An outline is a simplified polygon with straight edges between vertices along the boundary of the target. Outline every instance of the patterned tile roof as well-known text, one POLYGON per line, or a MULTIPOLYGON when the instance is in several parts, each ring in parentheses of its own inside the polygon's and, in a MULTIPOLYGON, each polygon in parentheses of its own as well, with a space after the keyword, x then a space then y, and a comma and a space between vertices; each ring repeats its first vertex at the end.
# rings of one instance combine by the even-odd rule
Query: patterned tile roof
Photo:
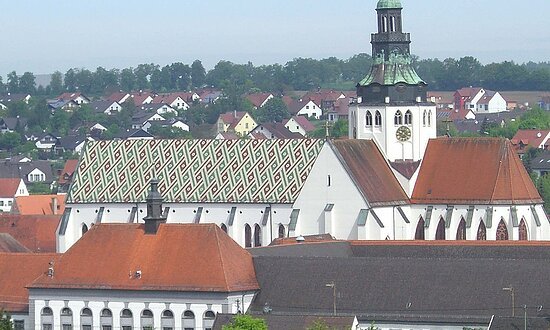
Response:
POLYGON ((145 202, 150 179, 156 176, 160 181, 159 189, 166 202, 224 202, 257 203, 267 202, 290 203, 295 201, 323 145, 324 140, 279 140, 147 140, 101 141, 88 143, 79 165, 76 175, 67 197, 67 203, 126 202, 145 202))

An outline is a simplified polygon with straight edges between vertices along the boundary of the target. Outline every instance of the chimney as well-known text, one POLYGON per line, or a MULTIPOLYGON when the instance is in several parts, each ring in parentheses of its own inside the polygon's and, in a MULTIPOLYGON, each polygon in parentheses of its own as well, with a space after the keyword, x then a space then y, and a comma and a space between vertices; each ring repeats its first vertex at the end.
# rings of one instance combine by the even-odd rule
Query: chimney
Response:
POLYGON ((53 215, 57 215, 58 203, 58 202, 56 197, 52 197, 52 213, 53 215))
POLYGON ((161 223, 166 223, 166 217, 162 213, 162 203, 163 199, 158 190, 158 186, 159 182, 157 179, 152 179, 150 182, 150 186, 151 188, 147 197, 146 196, 147 210, 147 214, 144 219, 145 223, 145 234, 156 234, 161 223))

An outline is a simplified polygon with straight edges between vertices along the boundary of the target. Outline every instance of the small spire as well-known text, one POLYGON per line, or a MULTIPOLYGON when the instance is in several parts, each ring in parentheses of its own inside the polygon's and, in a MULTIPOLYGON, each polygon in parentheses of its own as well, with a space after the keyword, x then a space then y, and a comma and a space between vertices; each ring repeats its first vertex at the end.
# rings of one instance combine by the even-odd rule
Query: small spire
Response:
POLYGON ((162 211, 162 206, 163 198, 158 189, 159 180, 154 178, 150 182, 150 190, 146 198, 147 208, 147 214, 144 219, 145 223, 145 234, 156 234, 157 231, 160 224, 166 222, 166 217, 162 211))

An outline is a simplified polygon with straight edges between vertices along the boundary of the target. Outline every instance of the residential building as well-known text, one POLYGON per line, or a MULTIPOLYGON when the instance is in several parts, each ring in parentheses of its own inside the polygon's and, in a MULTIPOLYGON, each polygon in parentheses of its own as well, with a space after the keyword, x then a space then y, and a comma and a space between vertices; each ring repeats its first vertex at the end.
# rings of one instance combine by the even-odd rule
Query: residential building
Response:
POLYGON ((187 102, 186 97, 184 100, 185 95, 180 95, 180 93, 171 93, 167 94, 160 94, 154 97, 152 104, 165 104, 174 109, 179 110, 187 110, 191 107, 187 102))
POLYGON ((79 105, 90 103, 91 100, 86 96, 82 93, 78 92, 66 92, 57 97, 58 100, 67 101, 72 101, 79 105))
POLYGON ((25 215, 59 215, 63 214, 65 207, 65 195, 31 195, 27 196, 19 196, 15 198, 15 202, 12 208, 11 212, 16 214, 25 215))
POLYGON ((550 151, 548 150, 544 150, 541 154, 530 161, 530 167, 532 172, 536 173, 538 177, 541 177, 547 175, 550 171, 550 151))
MULTIPOLYGON (((0 233, 5 233, 10 235, 31 252, 36 253, 52 253, 56 251, 56 230, 60 222, 61 215, 48 215, 40 214, 36 215, 10 214, 5 213, 0 215, 0 233)), ((30 210, 34 207, 30 205, 30 210)))
POLYGON ((246 99, 250 101, 254 108, 257 109, 263 107, 268 101, 274 97, 273 94, 269 93, 252 93, 254 94, 250 94, 246 95, 246 99))
POLYGON ((104 100, 106 101, 101 100, 99 101, 94 101, 89 104, 90 108, 96 113, 103 113, 109 115, 113 115, 117 114, 122 110, 122 106, 117 102, 116 101, 104 100))
POLYGON ((23 180, 18 178, 0 178, 0 212, 10 212, 16 197, 21 196, 28 196, 29 194, 26 186, 23 180))
POLYGON ((544 110, 546 111, 550 111, 550 96, 543 96, 542 98, 541 96, 541 101, 539 102, 539 106, 544 110))
POLYGON ((248 135, 253 139, 257 138, 264 139, 300 139, 305 137, 298 132, 292 132, 282 123, 265 123, 259 125, 252 130, 248 135))
POLYGON ((3 117, 5 118, 0 118, 0 133, 13 132, 17 130, 21 131, 25 131, 27 128, 27 119, 18 117, 13 118, 7 117, 3 117))
POLYGON ((294 133, 298 133, 305 137, 309 135, 315 130, 315 126, 304 116, 295 116, 283 121, 283 125, 290 131, 294 133))
POLYGON ((320 117, 324 114, 320 106, 312 100, 307 99, 305 100, 301 100, 293 101, 289 106, 289 113, 294 116, 302 116, 311 117, 316 119, 320 119, 320 117))
POLYGON ((241 112, 235 111, 219 115, 217 122, 217 132, 234 132, 242 137, 247 135, 258 125, 252 116, 247 112, 241 112))
POLYGON ((519 129, 511 140, 511 141, 517 153, 521 156, 530 148, 534 148, 546 150, 548 149, 550 136, 550 130, 533 130, 519 129))
POLYGON ((468 109, 478 113, 494 113, 508 111, 507 103, 500 93, 479 87, 474 88, 470 87, 471 88, 463 88, 456 91, 454 96, 455 100, 454 109, 468 109))
POLYGON ((76 159, 70 159, 66 161, 66 162, 63 169, 60 174, 58 180, 58 193, 66 193, 68 190, 73 179, 74 179, 74 175, 78 165, 78 160, 76 159))

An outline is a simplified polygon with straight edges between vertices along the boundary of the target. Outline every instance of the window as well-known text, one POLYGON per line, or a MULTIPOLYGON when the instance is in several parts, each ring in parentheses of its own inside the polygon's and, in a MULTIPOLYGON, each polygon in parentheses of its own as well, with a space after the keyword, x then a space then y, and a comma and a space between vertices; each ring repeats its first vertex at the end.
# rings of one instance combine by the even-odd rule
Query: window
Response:
POLYGON ((421 217, 417 225, 415 235, 415 240, 425 240, 425 222, 423 218, 421 217))
POLYGON ((371 120, 373 120, 372 115, 370 111, 367 111, 366 116, 366 125, 367 127, 371 127, 373 125, 373 121, 371 120))
POLYGON ((61 310, 61 320, 62 330, 72 330, 73 328, 72 323, 72 316, 73 314, 71 309, 67 307, 66 307, 61 310))
POLYGON ((428 126, 431 127, 431 121, 432 113, 431 109, 428 113, 428 126))
POLYGON ((379 111, 376 111, 375 116, 375 126, 379 127, 382 126, 382 119, 381 115, 379 111))
POLYGON ((88 226, 85 224, 83 224, 82 227, 82 235, 84 235, 88 230, 88 226))
POLYGON ((120 318, 120 323, 123 330, 132 330, 133 324, 133 315, 130 309, 124 309, 121 311, 120 318))
POLYGON ((466 240, 466 223, 463 217, 461 220, 458 227, 456 236, 456 240, 466 240))
POLYGON ((182 322, 182 323, 184 330, 194 330, 195 328, 195 316, 193 312, 189 310, 188 310, 183 313, 182 322))
POLYGON ((214 322, 215 317, 215 313, 211 311, 206 311, 203 317, 203 328, 206 330, 211 330, 214 322))
POLYGON ((174 328, 174 316, 173 312, 169 310, 164 310, 166 311, 163 311, 161 319, 161 329, 166 330, 173 330, 174 328))
POLYGON ((497 227, 496 238, 496 240, 508 240, 509 238, 508 230, 506 225, 503 219, 501 219, 497 227))
POLYGON ((481 221, 478 228, 477 235, 477 240, 486 240, 486 227, 483 221, 481 221))
POLYGON ((405 125, 412 125, 412 113, 409 109, 405 114, 405 125))
POLYGON ((278 231, 278 238, 284 238, 286 235, 286 230, 284 225, 283 224, 279 224, 278 231))
POLYGON ((46 316, 52 316, 53 314, 52 309, 48 307, 44 307, 42 311, 41 315, 46 316))
POLYGON ((331 177, 329 174, 327 177, 327 186, 330 187, 331 185, 331 177))
POLYGON ((14 320, 13 323, 13 329, 16 330, 24 330, 24 321, 22 320, 14 320))
POLYGON ((309 109, 310 108, 309 105, 306 105, 306 109, 309 109))
POLYGON ((42 330, 51 330, 53 329, 52 324, 43 324, 42 326, 42 330))
POLYGON ((221 229, 226 233, 227 233, 227 229, 228 230, 226 225, 222 223, 220 226, 221 229))
POLYGON ((522 241, 527 241, 528 239, 528 232, 525 220, 523 219, 522 219, 519 225, 519 240, 522 241))
POLYGON ((427 112, 428 111, 424 110, 423 115, 423 126, 426 126, 427 122, 427 112))
POLYGON ((245 248, 252 247, 251 240, 251 229, 250 225, 246 224, 245 227, 245 248))
POLYGON ((142 329, 153 329, 154 327, 154 323, 152 310, 146 309, 142 311, 141 318, 141 325, 142 329))
POLYGON ((396 17, 392 16, 390 18, 390 30, 391 32, 395 32, 396 31, 395 18, 396 17))
POLYGON ((438 240, 445 240, 445 222, 443 218, 440 218, 440 220, 436 231, 436 235, 435 239, 438 240))
POLYGON ((61 311, 61 316, 72 316, 72 312, 70 308, 63 308, 61 311))
POLYGON ((255 247, 259 247, 262 246, 262 241, 261 228, 257 223, 254 228, 254 245, 255 247))
POLYGON ((387 32, 387 25, 388 27, 387 17, 383 16, 385 17, 382 17, 382 32, 387 32))
POLYGON ((397 127, 397 125, 402 125, 403 121, 402 115, 401 111, 398 110, 395 115, 394 118, 394 123, 397 127))
POLYGON ((82 330, 92 330, 93 315, 91 309, 87 308, 83 308, 80 313, 81 319, 80 321, 82 330))

